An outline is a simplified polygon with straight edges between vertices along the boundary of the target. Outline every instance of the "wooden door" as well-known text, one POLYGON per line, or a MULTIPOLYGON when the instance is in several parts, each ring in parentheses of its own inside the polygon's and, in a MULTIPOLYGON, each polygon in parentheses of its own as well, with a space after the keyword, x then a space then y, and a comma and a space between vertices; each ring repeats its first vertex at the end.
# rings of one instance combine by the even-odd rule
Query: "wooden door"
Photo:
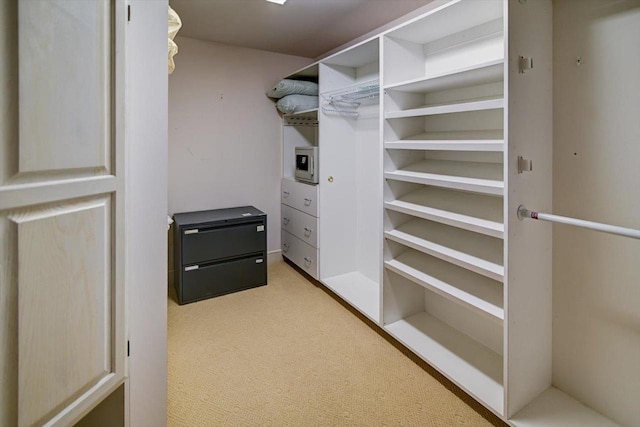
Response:
POLYGON ((0 5, 1 47, 0 84, 2 88, 0 116, 0 382, 0 426, 67 425, 75 422, 124 380, 125 362, 123 271, 124 157, 123 147, 124 51, 123 29, 126 17, 124 0, 7 0, 0 5))

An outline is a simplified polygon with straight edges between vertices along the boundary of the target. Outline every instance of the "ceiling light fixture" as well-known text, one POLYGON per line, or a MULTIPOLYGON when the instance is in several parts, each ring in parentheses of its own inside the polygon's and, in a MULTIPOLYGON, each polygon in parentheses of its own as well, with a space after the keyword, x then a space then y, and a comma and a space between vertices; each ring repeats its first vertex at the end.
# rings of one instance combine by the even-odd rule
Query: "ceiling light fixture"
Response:
POLYGON ((280 5, 284 5, 284 3, 288 0, 266 0, 269 2, 275 3, 280 5))

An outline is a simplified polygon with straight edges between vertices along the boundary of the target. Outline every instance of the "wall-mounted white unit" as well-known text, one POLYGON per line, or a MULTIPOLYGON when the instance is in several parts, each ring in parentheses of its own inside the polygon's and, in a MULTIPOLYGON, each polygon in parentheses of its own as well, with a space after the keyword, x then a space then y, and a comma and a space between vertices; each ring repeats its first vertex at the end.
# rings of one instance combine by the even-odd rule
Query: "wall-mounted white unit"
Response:
POLYGON ((320 61, 320 167, 321 221, 320 278, 327 286, 376 323, 380 321, 380 308, 381 214, 380 207, 382 202, 380 177, 381 167, 379 93, 379 42, 376 38, 320 61))
MULTIPOLYGON (((295 147, 318 147, 318 108, 289 114, 283 115, 282 156, 283 177, 281 183, 281 240, 283 256, 297 265, 315 279, 319 279, 319 212, 319 187, 313 184, 296 181, 295 176, 296 166, 295 147)), ((318 81, 318 65, 314 64, 286 77, 289 79, 318 81)))
POLYGON ((615 425, 552 384, 552 314, 551 229, 517 220, 517 206, 525 203, 551 212, 552 188, 552 1, 482 0, 434 1, 424 14, 318 62, 320 91, 318 147, 320 151, 319 277, 320 281, 506 422, 514 426, 615 425), (518 156, 534 161, 534 171, 518 173, 518 156))

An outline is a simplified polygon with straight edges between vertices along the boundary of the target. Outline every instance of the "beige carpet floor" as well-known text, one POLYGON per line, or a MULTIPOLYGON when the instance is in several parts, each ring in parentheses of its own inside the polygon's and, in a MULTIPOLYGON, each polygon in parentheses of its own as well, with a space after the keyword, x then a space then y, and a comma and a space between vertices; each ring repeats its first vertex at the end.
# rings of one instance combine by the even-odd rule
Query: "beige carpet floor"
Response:
POLYGON ((169 384, 168 403, 168 426, 489 426, 500 421, 445 380, 433 378, 433 372, 419 359, 409 356, 340 303, 321 287, 308 281, 287 264, 278 262, 269 268, 269 285, 182 306, 170 299, 168 311, 169 384))

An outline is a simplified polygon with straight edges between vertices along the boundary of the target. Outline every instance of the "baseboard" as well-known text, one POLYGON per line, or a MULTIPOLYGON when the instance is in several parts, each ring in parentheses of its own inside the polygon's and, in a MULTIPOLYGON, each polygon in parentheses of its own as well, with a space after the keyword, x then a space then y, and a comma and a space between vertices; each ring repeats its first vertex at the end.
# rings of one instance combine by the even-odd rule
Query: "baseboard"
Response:
POLYGON ((267 265, 270 266, 275 263, 283 261, 282 252, 281 250, 276 250, 268 252, 267 257, 267 265))

